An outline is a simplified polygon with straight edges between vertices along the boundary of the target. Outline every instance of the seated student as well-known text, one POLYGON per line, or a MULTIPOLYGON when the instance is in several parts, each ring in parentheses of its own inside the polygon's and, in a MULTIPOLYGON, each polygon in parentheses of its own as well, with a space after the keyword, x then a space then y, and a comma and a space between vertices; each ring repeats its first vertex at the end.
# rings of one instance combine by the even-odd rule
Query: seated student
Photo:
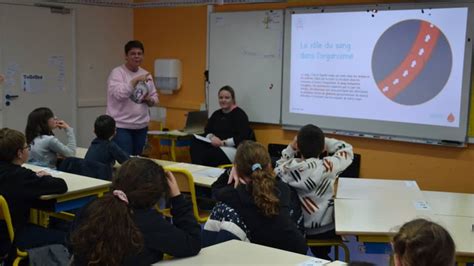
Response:
POLYGON ((455 245, 453 240, 449 233, 441 226, 433 222, 422 219, 416 219, 404 224, 393 238, 392 243, 395 266, 446 266, 455 264, 455 245))
MULTIPOLYGON (((346 142, 330 138, 325 138, 324 134, 321 129, 316 126, 310 124, 301 128, 295 138, 282 153, 282 157, 277 163, 275 171, 282 181, 288 184, 297 191, 303 211, 304 221, 307 238, 312 239, 330 239, 335 237, 333 187, 335 181, 339 174, 351 164, 353 157, 352 146, 346 142), (333 156, 327 156, 322 159, 317 158, 325 150, 333 156)), ((311 250, 316 257, 329 260, 330 247, 312 247, 311 250)))
POLYGON ((161 166, 150 160, 141 158, 131 158, 122 165, 112 183, 111 192, 96 200, 84 207, 76 218, 70 238, 70 242, 74 257, 74 265, 148 265, 162 260, 164 253, 177 257, 186 257, 195 255, 201 250, 201 229, 194 217, 191 203, 181 194, 173 174, 169 172, 165 172, 161 166), (171 212, 173 216, 173 225, 164 219, 153 207, 166 193, 171 197, 171 212))
POLYGON ((76 149, 76 140, 73 129, 65 121, 57 119, 49 108, 43 107, 34 110, 29 114, 25 131, 27 143, 31 146, 31 151, 30 158, 28 162, 33 164, 47 167, 55 169, 57 166, 58 155, 64 157, 71 157, 75 155, 76 149), (67 144, 65 145, 58 139, 54 135, 52 131, 57 128, 64 129, 67 137, 67 144))
POLYGON ((111 117, 107 115, 100 115, 96 120, 94 124, 94 131, 97 137, 92 141, 90 146, 85 156, 86 160, 101 162, 101 163, 112 166, 116 163, 114 162, 117 161, 121 164, 130 158, 128 154, 119 147, 115 142, 111 141, 115 134, 116 130, 116 125, 115 120, 111 117))
POLYGON ((240 216, 248 229, 249 235, 247 236, 250 242, 298 253, 302 254, 306 254, 307 250, 306 240, 290 217, 290 188, 285 184, 276 180, 271 165, 271 161, 269 155, 266 150, 261 144, 251 141, 244 141, 238 147, 235 158, 235 170, 237 178, 233 179, 229 179, 229 173, 226 172, 219 177, 217 181, 213 183, 212 188, 214 197, 234 209, 240 216))
MULTIPOLYGON (((20 166, 28 160, 29 151, 29 147, 26 143, 25 136, 20 132, 12 129, 4 128, 0 130, 0 193, 8 203, 13 225, 15 232, 15 245, 9 251, 12 256, 17 246, 23 249, 41 246, 48 244, 60 243, 64 243, 64 235, 59 232, 28 224, 30 209, 34 201, 43 195, 65 193, 68 189, 64 180, 59 178, 54 178, 44 171, 36 172, 20 166)), ((2 222, 0 225, 0 246, 5 250, 0 250, 0 257, 6 254, 5 248, 9 248, 9 237, 8 237, 5 224, 2 222)), ((13 259, 11 255, 10 260, 13 259)))

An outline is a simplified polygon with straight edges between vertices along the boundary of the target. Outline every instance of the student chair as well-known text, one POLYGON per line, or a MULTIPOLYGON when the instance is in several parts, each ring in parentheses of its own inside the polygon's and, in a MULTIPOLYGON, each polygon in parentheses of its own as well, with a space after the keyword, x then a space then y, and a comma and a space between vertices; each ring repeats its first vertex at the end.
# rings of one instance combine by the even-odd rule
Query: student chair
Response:
POLYGON ((345 257, 344 261, 347 263, 351 262, 350 261, 350 254, 349 249, 342 239, 327 239, 323 240, 311 239, 307 239, 307 243, 308 247, 329 246, 334 246, 335 250, 335 260, 339 260, 339 247, 343 248, 345 257))
MULTIPOLYGON (((14 237, 14 230, 8 205, 4 197, 0 195, 0 220, 2 220, 5 222, 7 229, 10 241, 13 245, 14 237)), ((17 248, 16 251, 16 257, 13 263, 14 266, 17 266, 21 260, 27 257, 28 253, 17 248)))
MULTIPOLYGON (((192 203, 193 209, 193 213, 197 221, 202 224, 206 222, 210 214, 210 211, 200 210, 198 207, 196 196, 194 181, 192 175, 188 170, 180 168, 168 167, 164 166, 165 170, 172 172, 176 179, 176 181, 181 192, 189 194, 192 203)), ((156 209, 161 213, 167 217, 172 217, 170 208, 161 209, 156 205, 156 209)))

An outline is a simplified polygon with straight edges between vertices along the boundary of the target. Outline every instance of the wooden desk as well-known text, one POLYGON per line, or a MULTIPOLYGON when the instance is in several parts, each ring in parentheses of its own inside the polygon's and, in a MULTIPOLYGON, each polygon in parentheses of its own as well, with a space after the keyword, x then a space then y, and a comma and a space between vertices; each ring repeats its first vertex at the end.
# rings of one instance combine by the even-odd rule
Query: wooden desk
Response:
POLYGON ((396 199, 400 198, 416 200, 425 200, 416 182, 412 180, 393 180, 375 179, 353 178, 339 178, 338 181, 336 198, 341 199, 369 199, 373 200, 378 199, 396 199))
POLYGON ((474 217, 474 194, 460 193, 445 192, 431 191, 422 191, 423 195, 435 214, 457 216, 474 217))
POLYGON ((54 170, 49 169, 42 167, 29 164, 24 164, 23 166, 34 171, 44 170, 50 172, 55 177, 62 178, 66 183, 68 187, 68 191, 64 194, 46 195, 40 197, 41 200, 45 201, 45 208, 50 211, 56 212, 65 211, 81 207, 93 198, 102 196, 106 192, 108 191, 112 182, 104 180, 87 177, 54 170))
POLYGON ((87 152, 88 148, 78 147, 76 149, 76 153, 75 157, 79 158, 84 159, 87 152))
POLYGON ((151 137, 161 139, 167 139, 171 141, 171 145, 170 149, 171 153, 171 159, 176 162, 176 141, 180 138, 191 138, 192 135, 190 135, 187 133, 176 130, 172 130, 174 131, 148 131, 147 134, 151 137))
POLYGON ((196 185, 207 187, 211 187, 212 183, 214 183, 217 179, 225 170, 220 168, 211 167, 193 164, 187 163, 176 163, 172 165, 172 166, 176 168, 182 168, 188 170, 193 176, 194 181, 196 185))
POLYGON ((416 218, 430 218, 433 214, 431 210, 427 209, 417 209, 417 201, 407 200, 392 200, 388 199, 384 200, 352 199, 335 199, 335 213, 336 233, 340 235, 379 236, 380 240, 374 242, 388 242, 390 236, 394 235, 398 230, 399 226, 407 222, 416 218))
POLYGON ((421 208, 417 200, 403 199, 381 199, 377 200, 357 199, 335 199, 335 215, 336 233, 340 235, 357 235, 359 241, 365 243, 367 249, 377 250, 379 252, 385 253, 390 252, 390 239, 398 230, 400 226, 407 222, 416 218, 424 218, 438 223, 446 228, 453 238, 456 244, 456 259, 459 265, 465 265, 465 262, 474 262, 474 232, 472 231, 474 223, 474 217, 451 216, 435 214, 433 210, 428 203, 427 208, 421 208))
POLYGON ((178 265, 192 265, 196 266, 205 265, 296 265, 311 260, 320 261, 322 264, 312 264, 315 265, 323 265, 329 263, 329 261, 324 260, 286 251, 236 240, 232 240, 202 249, 198 255, 193 257, 163 261, 155 264, 156 266, 165 265, 173 266, 178 265))

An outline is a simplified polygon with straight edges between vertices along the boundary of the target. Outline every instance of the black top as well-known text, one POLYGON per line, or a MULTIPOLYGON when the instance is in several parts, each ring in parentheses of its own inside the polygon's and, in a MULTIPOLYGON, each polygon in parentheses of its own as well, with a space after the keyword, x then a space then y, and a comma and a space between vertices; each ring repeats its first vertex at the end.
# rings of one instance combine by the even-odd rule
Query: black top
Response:
POLYGON ((224 172, 217 181, 212 184, 212 188, 213 194, 216 200, 224 202, 236 210, 242 218, 250 231, 249 239, 253 243, 259 244, 285 250, 302 254, 307 254, 307 246, 305 238, 297 228, 294 222, 291 220, 289 211, 290 207, 290 189, 286 184, 277 180, 276 193, 280 201, 280 208, 278 216, 268 217, 264 216, 263 214, 255 204, 253 198, 246 185, 240 185, 235 189, 232 184, 228 186, 228 171, 224 172))
POLYGON ((211 133, 223 140, 230 138, 234 138, 234 142, 236 147, 242 141, 250 138, 250 134, 251 130, 249 126, 249 120, 247 115, 241 108, 237 107, 231 111, 225 114, 221 109, 215 111, 209 119, 205 129, 205 135, 211 133))
POLYGON ((129 155, 124 151, 114 142, 109 140, 105 140, 97 138, 95 138, 92 142, 85 156, 85 160, 94 161, 100 162, 107 165, 114 165, 116 160, 121 164, 129 159, 129 155))
MULTIPOLYGON (((31 207, 38 198, 43 195, 65 193, 68 189, 64 179, 47 176, 38 177, 34 171, 9 162, 0 161, 0 193, 6 200, 8 204, 13 224, 15 230, 15 234, 21 234, 22 230, 27 223, 29 218, 29 212, 31 207)), ((10 241, 2 237, 0 243, 4 240, 10 241)), ((2 230, 5 230, 4 226, 2 226, 2 230)))
MULTIPOLYGON (((173 224, 165 220, 162 215, 154 209, 134 209, 132 218, 144 237, 144 248, 139 254, 130 256, 126 258, 122 265, 140 266, 141 265, 150 265, 163 259, 163 254, 165 253, 175 257, 187 257, 197 255, 201 248, 201 229, 193 215, 191 203, 183 197, 183 194, 170 199, 172 207, 171 212, 173 216, 173 224)), ((87 206, 78 216, 74 223, 74 227, 83 222, 87 222, 87 206)), ((74 265, 88 265, 75 255, 74 265)))

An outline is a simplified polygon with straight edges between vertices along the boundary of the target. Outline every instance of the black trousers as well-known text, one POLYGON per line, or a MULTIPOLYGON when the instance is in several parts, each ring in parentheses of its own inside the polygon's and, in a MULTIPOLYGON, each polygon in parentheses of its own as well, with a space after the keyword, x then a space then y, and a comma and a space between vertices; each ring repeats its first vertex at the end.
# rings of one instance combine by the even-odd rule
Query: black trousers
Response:
POLYGON ((225 153, 218 147, 214 147, 209 143, 199 140, 193 137, 191 141, 190 151, 192 163, 202 165, 215 167, 224 164, 230 164, 231 162, 227 157, 225 153))
MULTIPOLYGON (((329 256, 332 247, 330 246, 319 246, 317 247, 310 247, 311 251, 315 257, 327 260, 332 260, 329 256)), ((320 234, 314 235, 306 235, 307 240, 308 239, 324 240, 333 239, 340 239, 340 236, 336 235, 335 230, 336 229, 332 229, 332 230, 320 234)))

